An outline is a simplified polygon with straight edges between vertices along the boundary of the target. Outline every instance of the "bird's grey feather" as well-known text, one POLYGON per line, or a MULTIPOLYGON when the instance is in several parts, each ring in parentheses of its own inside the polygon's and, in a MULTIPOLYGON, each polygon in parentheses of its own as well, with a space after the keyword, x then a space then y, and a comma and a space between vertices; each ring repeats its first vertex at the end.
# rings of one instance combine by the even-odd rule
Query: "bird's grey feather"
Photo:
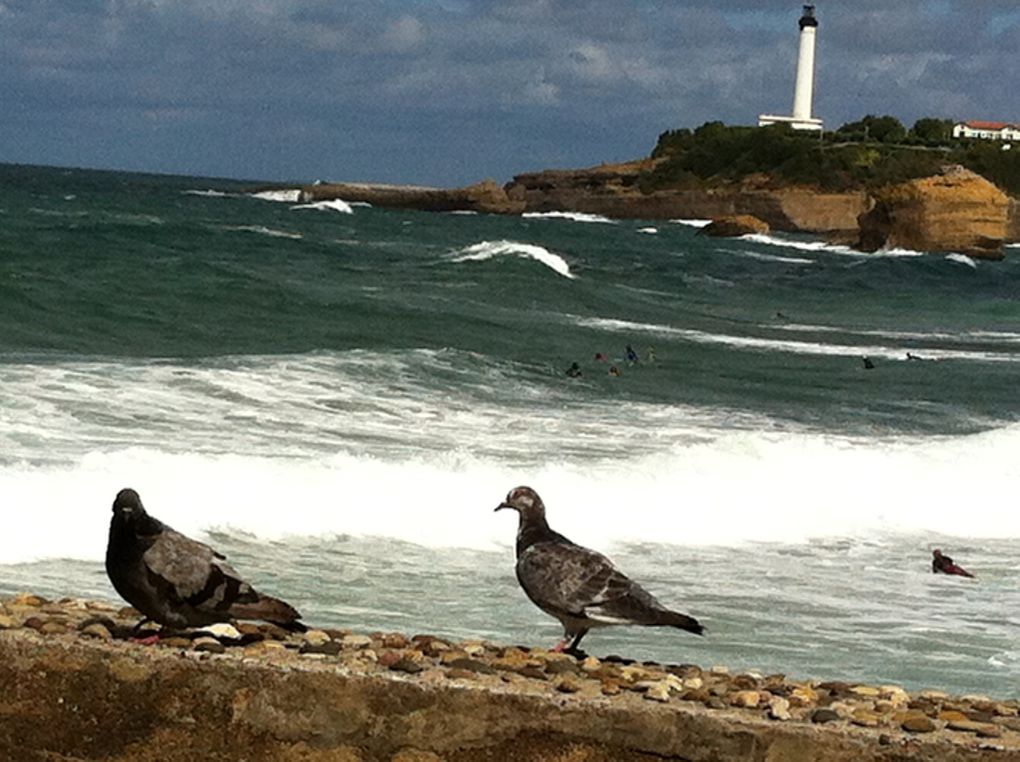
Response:
POLYGON ((610 560, 598 552, 577 545, 558 542, 532 544, 519 558, 516 567, 519 581, 529 598, 546 612, 558 617, 587 618, 596 620, 592 624, 626 623, 649 624, 657 621, 657 614, 666 610, 653 596, 616 569, 610 560))
POLYGON ((225 557, 203 543, 194 540, 166 526, 154 543, 142 556, 148 571, 162 579, 172 588, 174 595, 178 600, 187 601, 199 608, 222 608, 238 600, 255 601, 252 589, 229 564, 225 563, 225 557), (235 591, 231 594, 228 587, 235 591))

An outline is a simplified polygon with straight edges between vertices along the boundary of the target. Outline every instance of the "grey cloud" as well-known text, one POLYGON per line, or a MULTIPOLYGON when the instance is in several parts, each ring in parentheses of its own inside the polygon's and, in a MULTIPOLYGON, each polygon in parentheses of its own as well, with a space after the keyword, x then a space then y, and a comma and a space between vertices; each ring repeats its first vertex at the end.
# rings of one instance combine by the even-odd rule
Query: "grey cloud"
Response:
MULTIPOLYGON (((525 0, 509 3, 502 0, 143 0, 0 2, 5 44, 0 51, 0 99, 15 106, 0 112, 0 126, 10 138, 0 145, 0 160, 70 163, 257 177, 354 177, 395 181, 458 183, 551 165, 579 165, 646 154, 659 131, 715 119, 752 124, 759 112, 790 109, 800 3, 775 0, 647 0, 525 0)), ((952 0, 941 2, 859 0, 849 4, 818 0, 819 38, 816 112, 834 126, 869 113, 891 113, 908 122, 925 115, 1020 119, 1018 96, 1001 72, 1020 41, 1020 22, 1014 2, 952 0)))

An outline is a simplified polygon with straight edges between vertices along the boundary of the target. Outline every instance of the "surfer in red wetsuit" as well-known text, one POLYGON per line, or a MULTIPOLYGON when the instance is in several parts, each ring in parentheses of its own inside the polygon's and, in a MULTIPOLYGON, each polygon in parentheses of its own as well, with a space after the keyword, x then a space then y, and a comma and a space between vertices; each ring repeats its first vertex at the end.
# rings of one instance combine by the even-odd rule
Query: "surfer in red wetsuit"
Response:
POLYGON ((972 578, 975 576, 954 563, 950 557, 942 554, 941 549, 935 549, 933 552, 932 569, 933 573, 938 573, 968 577, 972 578))

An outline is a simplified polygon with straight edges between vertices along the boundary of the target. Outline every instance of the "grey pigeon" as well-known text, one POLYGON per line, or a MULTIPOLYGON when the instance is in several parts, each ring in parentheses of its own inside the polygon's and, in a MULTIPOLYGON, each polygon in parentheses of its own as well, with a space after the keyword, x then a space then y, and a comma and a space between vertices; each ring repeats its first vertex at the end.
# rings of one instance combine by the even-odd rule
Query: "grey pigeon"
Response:
POLYGON ((293 631, 303 631, 307 628, 299 621, 300 614, 284 601, 260 594, 246 582, 225 561, 225 557, 208 546, 179 533, 147 513, 137 492, 132 489, 122 489, 114 501, 106 558, 106 569, 113 586, 124 599, 144 615, 142 622, 151 621, 173 628, 200 627, 236 619, 257 619, 267 621, 293 631))
POLYGON ((701 635, 705 630, 695 618, 666 609, 655 597, 617 570, 610 560, 601 554, 576 544, 550 528, 545 517, 545 506, 536 492, 527 486, 512 489, 496 510, 513 509, 519 513, 519 526, 516 542, 516 573, 519 583, 530 600, 546 613, 560 620, 564 627, 564 638, 552 650, 576 653, 581 640, 591 628, 620 624, 633 624, 649 626, 671 626, 701 635))

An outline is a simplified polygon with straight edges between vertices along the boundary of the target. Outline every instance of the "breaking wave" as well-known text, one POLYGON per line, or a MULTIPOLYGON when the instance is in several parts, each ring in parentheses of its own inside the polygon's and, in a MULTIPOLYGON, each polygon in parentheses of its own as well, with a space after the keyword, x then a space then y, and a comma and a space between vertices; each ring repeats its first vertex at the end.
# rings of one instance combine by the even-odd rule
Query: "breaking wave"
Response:
POLYGON ((679 224, 691 227, 700 228, 708 226, 713 221, 710 219, 671 219, 670 222, 675 224, 679 224))
POLYGON ((279 190, 268 190, 249 194, 254 198, 267 201, 290 203, 292 204, 300 202, 301 189, 281 189, 279 190))
POLYGON ((514 256, 533 259, 540 262, 564 277, 572 279, 577 277, 571 273, 568 263, 559 255, 551 252, 541 246, 505 240, 499 241, 484 241, 467 247, 459 251, 453 261, 457 262, 470 261, 483 261, 502 256, 514 256))
POLYGON ((340 199, 330 199, 310 203, 294 205, 290 207, 292 210, 313 209, 311 210, 334 211, 349 214, 353 213, 352 205, 340 199))
POLYGON ((616 221, 607 217, 601 215, 576 212, 553 211, 551 212, 525 212, 522 217, 530 219, 563 219, 577 222, 611 224, 616 224, 616 221))
POLYGON ((283 238, 294 240, 299 240, 303 238, 301 234, 270 228, 260 225, 238 225, 236 226, 222 226, 222 229, 233 231, 254 233, 272 237, 283 238))

